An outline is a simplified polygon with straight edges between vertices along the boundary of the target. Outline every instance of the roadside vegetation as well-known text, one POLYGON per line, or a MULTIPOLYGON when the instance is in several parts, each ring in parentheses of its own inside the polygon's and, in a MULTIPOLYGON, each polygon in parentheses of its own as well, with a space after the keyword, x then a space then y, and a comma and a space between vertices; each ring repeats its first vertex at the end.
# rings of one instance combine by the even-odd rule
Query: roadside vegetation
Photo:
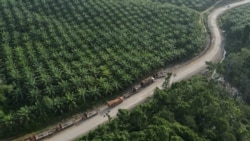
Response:
POLYGON ((77 110, 85 110, 104 99, 118 93, 127 88, 144 77, 151 74, 155 71, 174 62, 185 59, 198 53, 204 45, 205 39, 202 27, 199 23, 199 13, 188 8, 178 7, 167 3, 163 4, 142 0, 76 0, 72 1, 66 0, 25 0, 21 1, 11 0, 0 0, 0 7, 0 125, 0 138, 7 137, 19 134, 20 132, 33 131, 47 124, 61 116, 69 115, 77 110))
POLYGON ((87 135, 77 141, 113 141, 117 140, 122 141, 131 141, 129 140, 138 141, 177 141, 249 141, 250 135, 250 107, 243 102, 238 102, 231 97, 224 89, 224 86, 212 79, 210 80, 204 77, 199 76, 188 80, 173 84, 171 88, 166 88, 162 90, 158 89, 157 88, 152 99, 136 108, 131 111, 123 110, 119 110, 117 118, 105 125, 99 126, 96 130, 91 132, 87 135))
POLYGON ((218 65, 218 69, 224 76, 224 78, 240 91, 242 99, 243 98, 249 105, 250 103, 250 15, 249 17, 250 13, 249 5, 250 4, 243 6, 242 7, 231 10, 221 18, 222 23, 222 27, 225 31, 226 39, 225 50, 226 48, 227 54, 226 58, 223 62, 223 63, 218 65))

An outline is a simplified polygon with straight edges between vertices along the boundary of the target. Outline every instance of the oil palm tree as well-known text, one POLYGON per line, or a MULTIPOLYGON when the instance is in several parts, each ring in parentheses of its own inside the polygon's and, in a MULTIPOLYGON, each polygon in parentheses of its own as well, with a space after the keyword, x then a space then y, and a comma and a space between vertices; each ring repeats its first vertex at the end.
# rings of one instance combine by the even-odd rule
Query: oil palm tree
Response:
POLYGON ((86 98, 87 92, 86 88, 82 87, 81 87, 77 89, 77 93, 78 91, 77 95, 80 101, 84 102, 85 103, 86 102, 86 98))
POLYGON ((67 104, 67 110, 71 111, 75 108, 77 107, 76 102, 76 98, 74 94, 69 92, 68 91, 65 95, 64 100, 66 106, 67 104))
POLYGON ((30 116, 31 112, 30 108, 26 106, 22 107, 17 111, 16 116, 15 118, 19 120, 17 120, 18 122, 18 124, 23 125, 25 127, 27 127, 31 121, 31 120, 30 116))

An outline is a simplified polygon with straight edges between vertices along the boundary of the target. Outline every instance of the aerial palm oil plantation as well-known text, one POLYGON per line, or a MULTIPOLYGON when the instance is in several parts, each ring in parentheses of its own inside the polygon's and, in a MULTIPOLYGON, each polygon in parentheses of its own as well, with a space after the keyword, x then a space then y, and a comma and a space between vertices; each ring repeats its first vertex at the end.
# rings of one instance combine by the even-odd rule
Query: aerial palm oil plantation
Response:
POLYGON ((250 114, 249 71, 249 59, 250 53, 249 49, 250 33, 250 21, 249 17, 250 13, 250 4, 231 10, 220 18, 221 28, 225 30, 226 39, 225 48, 227 52, 225 60, 221 63, 215 65, 226 81, 230 82, 230 85, 238 89, 237 95, 227 87, 228 83, 214 79, 202 77, 201 76, 193 78, 190 80, 173 84, 171 88, 165 88, 162 90, 157 89, 154 94, 154 98, 143 104, 131 111, 121 110, 117 113, 118 118, 110 122, 106 125, 101 126, 77 141, 86 141, 90 140, 97 141, 112 141, 116 140, 123 141, 142 141, 203 141, 249 141, 250 137, 250 114))
MULTIPOLYGON (((43 128, 75 113, 88 110, 94 106, 103 104, 109 98, 115 97, 125 90, 131 87, 142 79, 154 73, 160 69, 181 61, 184 61, 196 55, 203 50, 206 44, 206 35, 203 23, 200 22, 200 12, 206 9, 216 2, 216 0, 117 0, 26 0, 19 1, 12 0, 0 0, 0 138, 7 138, 17 136, 43 128)), ((236 123, 237 128, 231 129, 228 124, 232 121, 223 112, 218 109, 223 118, 213 121, 217 123, 222 120, 228 130, 221 136, 206 127, 204 132, 194 133, 205 125, 196 125, 190 115, 181 119, 169 118, 177 123, 171 124, 174 129, 159 127, 176 135, 173 140, 181 139, 181 134, 186 134, 184 130, 191 134, 189 139, 202 139, 205 135, 214 138, 234 135, 236 129, 245 128, 234 137, 237 138, 250 127, 244 126, 240 123, 236 123), (186 121, 186 117, 191 122, 192 128, 186 127, 181 123, 186 121)), ((143 111, 139 112, 150 115, 143 115, 142 120, 148 121, 140 125, 130 128, 139 131, 143 127, 148 127, 149 119, 157 112, 143 111)), ((82 139, 95 140, 120 140, 110 137, 100 138, 92 133, 82 139)), ((115 122, 120 121, 119 117, 108 125, 100 128, 111 128, 107 126, 119 126, 115 122)), ((143 139, 143 132, 135 133, 138 140, 143 139)), ((229 99, 233 107, 238 104, 228 97, 224 99, 229 99)), ((124 124, 123 130, 128 134, 130 129, 124 124)), ((161 100, 156 94, 155 103, 161 100)), ((130 135, 124 136, 124 140, 130 139, 130 135)), ((163 120, 154 120, 164 123, 170 122, 163 120)), ((156 93, 163 93, 168 90, 159 91, 156 93)), ((129 112, 121 111, 122 115, 129 112)), ((243 111, 239 116, 245 116, 243 111)), ((201 88, 208 86, 205 83, 201 88)), ((245 121, 250 121, 248 116, 245 121)), ((161 138, 166 138, 163 133, 161 138)), ((241 118, 235 115, 235 119, 241 118)), ((152 140, 156 139, 152 134, 152 140)), ((175 86, 180 87, 182 83, 175 86)), ((109 134, 107 129, 105 133, 109 134)), ((182 82, 185 84, 190 82, 182 82)), ((236 108, 232 110, 240 110, 236 108)), ((196 119, 200 121, 204 119, 196 119)))
POLYGON ((0 61, 1 67, 0 72, 1 84, 10 88, 1 92, 1 127, 8 127, 1 131, 2 136, 8 133, 14 133, 18 132, 20 126, 25 129, 35 128, 40 126, 49 119, 79 109, 87 109, 91 105, 108 96, 115 94, 128 87, 133 83, 162 67, 194 54, 201 50, 205 42, 201 24, 198 23, 199 17, 199 12, 186 8, 180 8, 176 6, 168 4, 164 5, 149 1, 141 0, 126 0, 121 1, 117 0, 76 0, 72 1, 66 0, 36 0, 32 1, 26 0, 21 1, 9 0, 2 0, 0 6, 0 27, 1 33, 0 61))

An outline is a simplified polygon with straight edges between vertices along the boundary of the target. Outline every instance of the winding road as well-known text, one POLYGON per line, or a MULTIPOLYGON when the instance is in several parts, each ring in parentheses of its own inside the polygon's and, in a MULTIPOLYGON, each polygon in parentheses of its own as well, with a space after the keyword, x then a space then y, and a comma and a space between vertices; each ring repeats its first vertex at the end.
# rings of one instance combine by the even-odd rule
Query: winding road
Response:
MULTIPOLYGON (((250 2, 250 0, 244 0, 242 1, 236 2, 216 9, 209 14, 208 19, 208 26, 210 30, 212 39, 211 40, 211 45, 209 49, 202 56, 194 58, 186 63, 175 66, 166 70, 166 71, 173 72, 175 75, 171 78, 171 82, 176 82, 190 77, 204 69, 206 66, 205 61, 215 61, 219 60, 222 56, 223 52, 222 43, 223 38, 221 34, 217 24, 217 20, 218 16, 225 12, 227 10, 233 7, 239 6, 250 2)), ((71 127, 60 132, 59 133, 45 139, 43 141, 70 141, 87 133, 91 130, 95 129, 99 125, 103 124, 108 121, 108 118, 104 116, 107 111, 110 110, 109 116, 115 117, 119 109, 130 109, 143 102, 149 97, 153 95, 153 92, 156 87, 161 88, 164 81, 164 78, 160 79, 156 79, 154 83, 140 91, 140 92, 132 96, 119 105, 111 109, 109 109, 105 106, 101 108, 99 114, 96 116, 80 123, 80 124, 71 127)))

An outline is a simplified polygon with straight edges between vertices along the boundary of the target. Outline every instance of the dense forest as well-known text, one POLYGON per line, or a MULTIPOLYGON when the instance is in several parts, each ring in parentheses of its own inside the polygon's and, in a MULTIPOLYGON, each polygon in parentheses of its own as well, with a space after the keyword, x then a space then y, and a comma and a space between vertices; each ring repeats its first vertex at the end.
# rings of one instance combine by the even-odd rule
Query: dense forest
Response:
POLYGON ((71 1, 67 0, 24 0, 20 1, 12 0, 0 0, 0 7, 0 125, 0 137, 17 135, 20 131, 21 126, 23 131, 29 130, 31 131, 47 124, 59 117, 66 114, 70 115, 70 112, 89 109, 93 105, 129 87, 134 83, 161 68, 179 60, 185 59, 198 53, 204 45, 205 41, 205 37, 202 26, 199 22, 200 15, 197 11, 184 7, 180 7, 166 3, 162 4, 148 0, 75 0, 71 1))
POLYGON ((234 9, 229 12, 222 17, 222 28, 225 30, 226 40, 225 48, 227 52, 227 54, 226 58, 222 64, 218 67, 220 71, 224 76, 224 78, 228 81, 240 91, 241 95, 245 101, 246 100, 250 105, 250 8, 249 10, 250 4, 234 9))
POLYGON ((99 126, 96 130, 91 132, 86 136, 77 141, 132 141, 249 141, 250 135, 250 107, 242 102, 237 101, 232 98, 229 93, 225 91, 224 86, 212 79, 209 80, 204 77, 199 76, 188 80, 173 84, 171 88, 166 88, 162 90, 158 89, 155 90, 154 97, 147 102, 130 111, 120 109, 117 118, 105 125, 99 126))

